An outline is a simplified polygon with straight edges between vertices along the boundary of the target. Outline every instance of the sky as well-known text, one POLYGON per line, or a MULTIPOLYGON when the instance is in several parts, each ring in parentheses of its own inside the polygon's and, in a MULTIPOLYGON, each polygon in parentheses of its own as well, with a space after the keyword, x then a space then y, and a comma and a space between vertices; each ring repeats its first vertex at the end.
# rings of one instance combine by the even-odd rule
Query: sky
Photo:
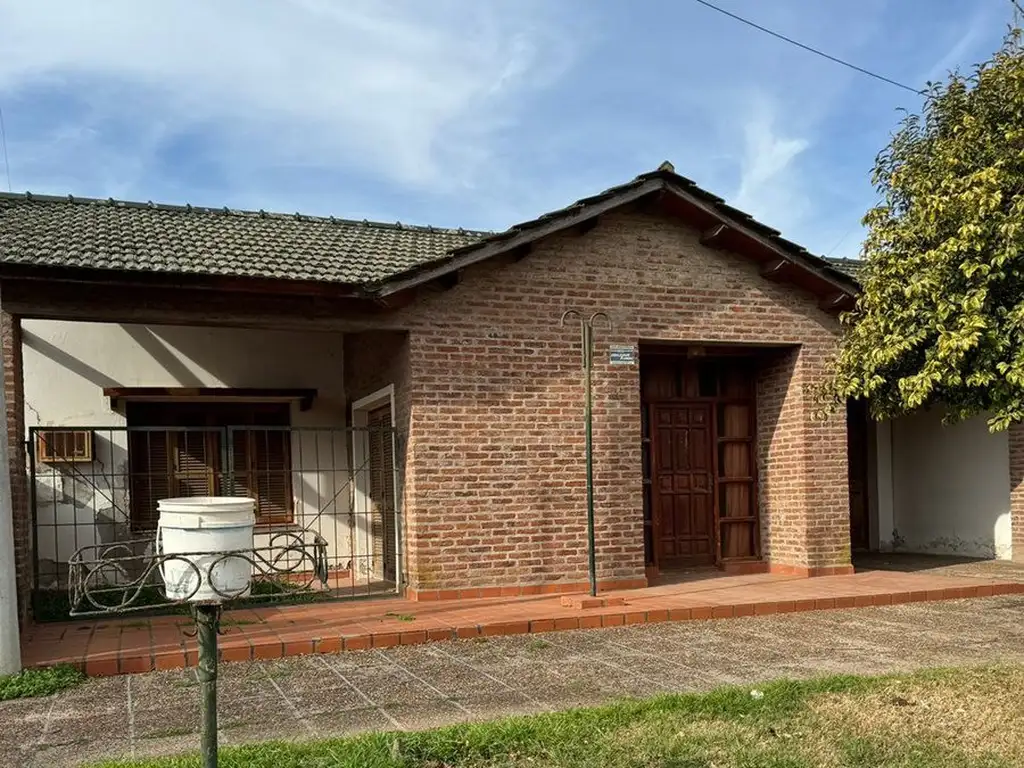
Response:
MULTIPOLYGON (((871 164, 906 110, 918 111, 921 97, 809 54, 688 0, 183 0, 159 3, 118 0, 0 0, 0 103, 5 123, 11 187, 17 191, 302 213, 496 231, 627 181, 669 159, 678 172, 818 254, 856 257, 862 237, 861 217, 877 198, 870 181, 871 164)), ((1010 0, 716 0, 721 7, 915 88, 983 60, 996 49, 1012 18, 1010 0)))

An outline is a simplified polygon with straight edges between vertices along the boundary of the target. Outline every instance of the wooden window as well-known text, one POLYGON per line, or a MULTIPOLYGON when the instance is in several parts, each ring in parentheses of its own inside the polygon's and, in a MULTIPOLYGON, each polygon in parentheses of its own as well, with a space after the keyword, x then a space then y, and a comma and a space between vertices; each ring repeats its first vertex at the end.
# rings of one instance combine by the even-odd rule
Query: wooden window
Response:
POLYGON ((93 457, 93 433, 88 430, 41 430, 36 433, 36 458, 39 462, 52 463, 84 463, 91 462, 93 457))
POLYGON ((291 480, 291 435, 289 429, 289 407, 287 403, 223 403, 148 402, 130 404, 128 408, 131 518, 135 530, 154 529, 158 518, 157 503, 161 498, 182 496, 247 495, 256 499, 257 525, 292 523, 293 503, 291 480), (232 444, 227 446, 228 434, 232 444))

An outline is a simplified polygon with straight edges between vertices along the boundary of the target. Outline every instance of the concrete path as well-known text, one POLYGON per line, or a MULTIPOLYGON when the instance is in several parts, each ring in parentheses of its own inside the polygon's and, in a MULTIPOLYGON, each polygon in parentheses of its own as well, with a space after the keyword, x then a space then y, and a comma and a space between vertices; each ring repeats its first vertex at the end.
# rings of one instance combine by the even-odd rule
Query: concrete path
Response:
MULTIPOLYGON (((227 663, 221 666, 221 741, 224 745, 267 739, 311 739, 378 729, 416 729, 457 722, 603 703, 618 697, 703 690, 726 684, 752 684, 779 677, 801 678, 836 673, 878 674, 927 667, 1024 661, 1024 596, 1011 596, 710 621, 695 621, 491 638, 338 654, 319 654, 272 661, 227 663)), ((198 690, 193 669, 93 679, 75 690, 54 697, 0 703, 0 766, 65 766, 107 757, 158 755, 197 748, 198 690)))

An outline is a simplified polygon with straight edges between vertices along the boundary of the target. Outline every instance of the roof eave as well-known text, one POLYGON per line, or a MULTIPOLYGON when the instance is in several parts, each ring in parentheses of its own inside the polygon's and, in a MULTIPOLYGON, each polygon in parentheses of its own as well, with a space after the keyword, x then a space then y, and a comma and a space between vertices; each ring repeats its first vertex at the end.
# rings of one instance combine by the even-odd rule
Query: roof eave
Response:
MULTIPOLYGON (((705 216, 783 261, 821 283, 826 292, 853 299, 858 293, 857 281, 830 266, 826 261, 807 252, 797 253, 782 246, 770 237, 756 231, 737 217, 727 215, 716 208, 716 204, 702 199, 685 188, 694 184, 687 179, 664 170, 642 175, 629 183, 592 198, 582 200, 566 209, 513 227, 503 233, 457 250, 445 261, 369 287, 377 295, 383 297, 402 291, 407 291, 491 258, 527 247, 538 240, 581 225, 611 211, 655 193, 667 193, 702 212, 705 216)), ((831 305, 836 308, 848 302, 839 302, 831 298, 831 305)), ((709 193, 708 200, 720 200, 709 193)))
POLYGON ((428 283, 436 279, 499 255, 507 253, 543 238, 582 224, 599 216, 664 188, 664 181, 652 179, 609 197, 601 202, 581 205, 577 211, 569 212, 544 222, 539 219, 514 226, 507 232, 485 239, 479 244, 474 244, 458 249, 451 258, 438 265, 418 270, 401 278, 382 282, 372 288, 376 295, 383 297, 428 283), (519 227, 528 227, 516 232, 519 227))

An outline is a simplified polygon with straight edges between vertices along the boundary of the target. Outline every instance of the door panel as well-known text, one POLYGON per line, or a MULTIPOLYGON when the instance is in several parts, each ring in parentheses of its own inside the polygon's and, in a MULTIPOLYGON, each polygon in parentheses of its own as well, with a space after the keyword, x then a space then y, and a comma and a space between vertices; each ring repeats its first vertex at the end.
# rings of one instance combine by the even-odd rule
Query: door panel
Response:
POLYGON ((660 567, 714 562, 713 463, 710 423, 711 407, 706 404, 651 405, 654 450, 652 479, 656 545, 660 567))

